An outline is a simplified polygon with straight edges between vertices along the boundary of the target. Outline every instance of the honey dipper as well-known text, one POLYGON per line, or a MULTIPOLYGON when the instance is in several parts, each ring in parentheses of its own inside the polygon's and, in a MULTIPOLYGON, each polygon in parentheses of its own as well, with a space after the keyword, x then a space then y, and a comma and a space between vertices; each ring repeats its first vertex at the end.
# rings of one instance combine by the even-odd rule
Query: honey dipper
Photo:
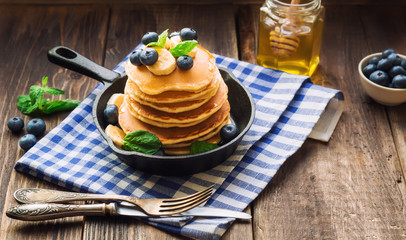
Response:
POLYGON ((288 25, 285 25, 284 28, 289 30, 293 34, 285 35, 281 29, 282 28, 277 27, 270 32, 270 44, 273 52, 278 56, 288 56, 296 51, 299 46, 300 40, 296 35, 297 22, 297 18, 292 12, 296 10, 297 6, 296 5, 300 3, 300 0, 292 0, 288 12, 288 17, 289 21, 288 25))

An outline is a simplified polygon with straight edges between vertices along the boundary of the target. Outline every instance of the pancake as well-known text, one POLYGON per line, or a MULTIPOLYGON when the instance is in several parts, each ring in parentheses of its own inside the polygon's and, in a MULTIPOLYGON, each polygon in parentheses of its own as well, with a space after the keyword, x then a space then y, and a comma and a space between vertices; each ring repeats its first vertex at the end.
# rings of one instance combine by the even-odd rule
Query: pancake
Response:
POLYGON ((170 123, 173 124, 184 124, 198 121, 206 118, 214 113, 221 108, 223 104, 227 99, 228 88, 226 84, 222 81, 220 87, 215 95, 207 102, 198 108, 193 110, 184 112, 176 113, 169 113, 162 111, 157 110, 148 106, 143 105, 133 100, 126 95, 125 100, 129 105, 128 106, 138 114, 133 117, 141 116, 156 122, 170 123))
MULTIPOLYGON (((189 122, 181 124, 177 123, 160 122, 152 120, 148 118, 146 118, 138 114, 132 107, 128 107, 128 111, 129 111, 131 115, 135 117, 141 121, 151 125, 163 128, 180 127, 189 127, 197 124, 203 121, 209 117, 203 118, 196 121, 189 122)), ((127 98, 127 104, 129 100, 127 98)))
POLYGON ((195 109, 199 107, 208 101, 215 95, 220 85, 220 81, 218 85, 218 86, 211 91, 207 92, 209 93, 193 100, 188 100, 181 102, 166 103, 152 102, 146 101, 142 99, 137 97, 137 95, 131 93, 130 87, 131 83, 130 81, 127 81, 127 83, 124 91, 131 99, 132 100, 144 105, 148 106, 157 110, 172 113, 176 113, 188 111, 195 109))
POLYGON ((125 89, 125 93, 130 95, 134 98, 141 99, 142 101, 154 103, 174 103, 179 102, 190 101, 203 98, 205 96, 215 93, 220 85, 222 78, 220 73, 218 69, 216 69, 215 77, 214 78, 207 87, 197 92, 177 91, 168 91, 155 95, 150 95, 142 92, 135 82, 129 78, 126 85, 125 89))
POLYGON ((205 141, 213 143, 217 143, 215 141, 217 138, 218 142, 221 140, 219 133, 222 127, 230 122, 228 117, 215 129, 207 134, 191 141, 187 141, 174 144, 167 144, 163 146, 168 149, 173 148, 180 148, 190 146, 193 142, 198 141, 205 141))
MULTIPOLYGON (((190 154, 190 146, 192 144, 188 144, 190 145, 174 148, 170 148, 166 146, 164 147, 163 148, 165 154, 170 155, 185 155, 190 154)), ((195 141, 205 141, 209 143, 218 144, 221 140, 220 134, 217 132, 214 136, 208 139, 202 140, 199 139, 195 141)))
POLYGON ((143 122, 134 117, 129 111, 127 102, 125 102, 121 105, 119 113, 119 123, 121 127, 125 133, 132 132, 136 130, 143 130, 148 131, 154 134, 159 138, 163 145, 174 144, 193 140, 203 136, 209 133, 220 126, 223 122, 229 118, 230 106, 227 100, 219 110, 204 121, 196 125, 190 127, 182 128, 177 127, 171 128, 162 128, 150 125, 143 122))
POLYGON ((168 91, 179 91, 198 92, 204 89, 211 83, 215 76, 217 69, 213 55, 199 46, 197 46, 197 52, 194 61, 193 67, 189 71, 184 71, 177 68, 170 74, 168 75, 159 76, 155 75, 148 70, 146 66, 135 66, 128 60, 125 66, 125 70, 128 77, 135 82, 142 92, 152 95, 156 95, 168 91))

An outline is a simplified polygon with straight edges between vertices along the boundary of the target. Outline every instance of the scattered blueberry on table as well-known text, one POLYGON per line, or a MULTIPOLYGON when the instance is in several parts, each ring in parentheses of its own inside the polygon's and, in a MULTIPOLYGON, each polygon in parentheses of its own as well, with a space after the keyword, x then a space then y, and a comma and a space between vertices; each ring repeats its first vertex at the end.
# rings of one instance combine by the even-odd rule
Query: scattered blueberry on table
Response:
POLYGON ((44 121, 42 119, 38 118, 33 118, 35 119, 31 119, 27 124, 26 128, 28 133, 31 134, 35 135, 36 137, 40 136, 44 133, 46 129, 46 125, 44 121))
POLYGON ((34 146, 37 141, 35 135, 31 134, 26 134, 21 138, 19 142, 19 146, 24 150, 26 151, 30 149, 33 145, 34 146))
POLYGON ((401 59, 394 49, 387 49, 382 52, 381 56, 376 56, 370 59, 367 64, 362 70, 363 74, 371 81, 377 84, 385 87, 396 88, 406 88, 406 61, 401 59))
POLYGON ((19 117, 13 117, 9 119, 7 123, 8 128, 14 133, 18 133, 21 132, 24 127, 24 120, 19 117))

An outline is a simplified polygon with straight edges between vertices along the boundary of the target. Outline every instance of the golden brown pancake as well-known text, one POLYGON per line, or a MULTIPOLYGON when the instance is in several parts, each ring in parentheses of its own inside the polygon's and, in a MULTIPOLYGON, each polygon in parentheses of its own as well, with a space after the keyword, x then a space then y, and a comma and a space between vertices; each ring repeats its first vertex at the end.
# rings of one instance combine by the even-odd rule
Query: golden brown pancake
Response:
MULTIPOLYGON (((166 112, 175 113, 183 112, 192 110, 199 107, 208 101, 216 94, 216 91, 209 91, 209 93, 198 98, 193 100, 186 101, 180 102, 166 103, 152 102, 146 101, 137 97, 135 94, 131 94, 131 91, 127 88, 129 85, 127 81, 127 84, 125 88, 125 92, 131 99, 132 100, 144 105, 151 107, 157 110, 166 112)), ((218 88, 213 89, 217 91, 218 88)))
POLYGON ((198 121, 206 118, 214 113, 221 108, 223 104, 227 99, 228 88, 226 84, 222 82, 220 87, 215 95, 207 102, 198 108, 189 111, 177 113, 169 113, 162 111, 157 110, 148 106, 143 105, 133 100, 126 95, 125 100, 129 105, 137 114, 135 117, 140 116, 158 122, 177 124, 184 124, 198 121))
POLYGON ((169 75, 157 76, 152 73, 144 66, 135 66, 128 60, 125 66, 125 69, 128 77, 137 84, 141 91, 147 94, 154 95, 169 91, 182 91, 197 92, 202 90, 208 86, 212 81, 214 79, 217 68, 215 64, 215 58, 207 51, 199 46, 197 46, 197 53, 194 59, 194 65, 190 70, 184 71, 177 68, 169 75))
POLYGON ((134 117, 128 110, 128 104, 125 102, 121 105, 119 113, 119 123, 125 133, 132 132, 136 130, 143 130, 148 131, 154 134, 159 138, 163 145, 172 144, 193 140, 205 135, 212 131, 221 125, 225 120, 229 118, 230 105, 227 100, 219 110, 204 121, 196 125, 190 127, 182 128, 177 127, 171 128, 162 128, 150 125, 143 122, 134 117))
MULTIPOLYGON (((170 148, 167 146, 166 145, 163 149, 166 155, 183 155, 190 154, 190 150, 191 144, 188 144, 190 145, 174 148, 170 148)), ((217 132, 214 136, 208 139, 202 140, 199 139, 195 141, 205 141, 209 143, 218 144, 221 140, 220 134, 217 132)))
POLYGON ((208 95, 215 93, 220 85, 220 82, 223 81, 220 72, 216 68, 216 73, 214 78, 207 87, 198 92, 178 91, 168 91, 155 95, 150 95, 142 92, 135 82, 130 79, 127 81, 125 89, 125 94, 130 94, 134 98, 141 99, 144 101, 154 103, 174 103, 179 102, 190 101, 203 98, 208 95))
POLYGON ((224 125, 228 124, 229 120, 229 117, 227 117, 219 126, 207 134, 198 138, 194 139, 191 141, 186 141, 174 144, 167 144, 163 147, 170 149, 168 148, 180 148, 190 146, 193 142, 198 141, 204 141, 216 143, 213 141, 217 139, 220 141, 220 137, 219 133, 221 129, 224 125), (218 138, 215 137, 218 135, 218 138))
MULTIPOLYGON (((138 114, 132 107, 128 107, 128 109, 131 115, 132 115, 141 121, 151 125, 163 128, 180 127, 189 127, 197 124, 203 121, 209 117, 209 115, 205 118, 200 119, 196 121, 189 122, 181 124, 177 123, 160 122, 152 120, 153 119, 146 118, 138 114)), ((131 103, 130 102, 128 106, 130 106, 131 103)), ((129 102, 128 98, 127 101, 128 102, 129 102)))

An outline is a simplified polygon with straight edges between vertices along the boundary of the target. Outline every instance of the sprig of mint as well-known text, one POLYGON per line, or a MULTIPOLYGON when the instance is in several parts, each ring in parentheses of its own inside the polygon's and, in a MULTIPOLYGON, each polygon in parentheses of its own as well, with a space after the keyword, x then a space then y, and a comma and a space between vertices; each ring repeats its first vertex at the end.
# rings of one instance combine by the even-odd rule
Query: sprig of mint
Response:
POLYGON ((173 48, 172 48, 169 50, 171 54, 175 57, 179 57, 187 54, 195 48, 198 44, 199 43, 195 40, 186 40, 188 41, 183 41, 178 44, 173 48))
POLYGON ((168 34, 168 29, 167 29, 161 33, 158 38, 158 41, 156 42, 152 42, 148 44, 147 43, 147 47, 157 47, 164 48, 165 46, 166 41, 168 34))
POLYGON ((209 143, 204 141, 197 141, 193 143, 192 142, 190 150, 190 154, 196 154, 205 152, 218 148, 218 145, 213 143, 209 143))
MULTIPOLYGON (((174 47, 169 50, 171 54, 175 57, 179 57, 187 54, 195 48, 198 44, 199 43, 195 40, 187 40, 181 42, 174 47)), ((166 40, 168 36, 168 29, 167 29, 161 33, 158 38, 158 41, 147 44, 147 47, 157 47, 164 48, 165 46, 166 40)))
POLYGON ((44 94, 57 95, 64 95, 65 91, 55 88, 47 86, 48 77, 42 77, 42 87, 35 85, 31 86, 29 91, 29 95, 19 95, 17 98, 17 108, 24 114, 50 114, 58 111, 62 111, 71 110, 78 106, 80 102, 79 100, 70 100, 72 99, 58 100, 51 101, 48 99, 44 99, 44 94))
POLYGON ((126 135, 123 140, 122 150, 123 149, 129 151, 135 151, 144 153, 149 154, 154 154, 161 148, 162 144, 157 136, 150 132, 143 130, 137 130, 127 134, 126 135))

